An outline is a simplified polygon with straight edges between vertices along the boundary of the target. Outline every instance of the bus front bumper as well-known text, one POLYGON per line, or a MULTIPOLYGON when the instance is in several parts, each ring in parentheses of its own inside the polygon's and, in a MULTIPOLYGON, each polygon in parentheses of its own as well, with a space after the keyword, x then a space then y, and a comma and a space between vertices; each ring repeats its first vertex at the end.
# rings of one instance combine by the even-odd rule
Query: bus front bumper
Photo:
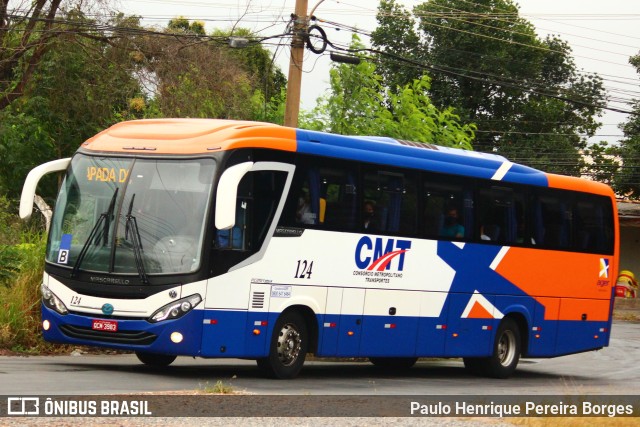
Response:
POLYGON ((198 356, 200 352, 203 322, 203 311, 195 309, 177 319, 152 323, 144 319, 134 319, 112 318, 83 314, 70 313, 62 315, 42 304, 42 324, 44 340, 51 342, 80 345, 105 347, 122 350, 140 351, 163 354, 198 356))

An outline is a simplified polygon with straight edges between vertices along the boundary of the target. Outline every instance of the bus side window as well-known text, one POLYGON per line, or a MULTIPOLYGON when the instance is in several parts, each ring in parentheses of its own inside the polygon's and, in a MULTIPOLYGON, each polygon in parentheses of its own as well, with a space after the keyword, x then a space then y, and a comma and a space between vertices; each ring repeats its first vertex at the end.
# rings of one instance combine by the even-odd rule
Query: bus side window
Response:
POLYGON ((283 190, 286 177, 285 172, 271 171, 248 172, 239 183, 235 225, 229 230, 218 230, 216 237, 216 247, 223 249, 233 249, 254 252, 259 249, 266 237, 269 228, 274 218, 283 190))
POLYGON ((416 218, 417 202, 415 182, 416 180, 413 174, 402 173, 393 171, 369 171, 364 174, 364 202, 373 208, 373 218, 364 218, 367 212, 363 211, 362 226, 364 230, 367 223, 366 231, 381 232, 393 234, 404 234, 413 235, 416 230, 416 218))
POLYGON ((320 216, 321 222, 327 229, 334 230, 353 231, 355 228, 357 194, 356 179, 355 174, 340 168, 321 168, 320 178, 321 184, 320 198, 321 202, 320 216))
POLYGON ((612 249, 604 243, 612 240, 612 230, 604 225, 612 223, 611 203, 609 199, 604 197, 598 196, 584 195, 577 200, 574 206, 574 220, 573 224, 574 230, 573 234, 574 238, 573 245, 574 250, 595 253, 609 253, 612 249))
POLYGON ((296 175, 291 186, 283 215, 280 221, 281 225, 300 227, 315 226, 321 222, 321 208, 324 208, 324 204, 320 199, 320 178, 318 168, 306 165, 299 165, 296 169, 296 175))
POLYGON ((477 236, 480 241, 489 241, 502 244, 507 243, 511 244, 514 243, 525 244, 526 224, 523 195, 516 192, 513 188, 504 186, 492 186, 487 188, 479 188, 477 196, 477 217, 479 221, 477 228, 477 236))
POLYGON ((583 194, 579 195, 568 191, 547 189, 549 190, 541 190, 534 204, 533 217, 535 242, 545 248, 594 253, 612 253, 613 231, 610 225, 613 221, 613 213, 610 198, 600 196, 583 194))
POLYGON ((572 203, 563 192, 553 191, 547 191, 537 199, 536 237, 536 241, 546 247, 553 249, 568 249, 572 240, 573 226, 572 228, 573 216, 572 203))
POLYGON ((473 201, 470 195, 470 190, 465 188, 461 180, 452 179, 436 179, 433 175, 425 174, 422 195, 423 202, 422 223, 422 236, 429 238, 454 238, 459 239, 469 237, 473 222, 473 201), (455 226, 456 231, 453 236, 449 235, 455 226), (452 219, 447 219, 448 215, 452 219), (460 233, 464 237, 459 237, 460 233))
POLYGON ((348 171, 346 167, 342 168, 334 165, 326 165, 319 161, 314 164, 309 164, 303 161, 297 166, 295 175, 280 223, 279 225, 306 228, 318 228, 330 230, 353 231, 355 227, 357 193, 355 173, 348 171))

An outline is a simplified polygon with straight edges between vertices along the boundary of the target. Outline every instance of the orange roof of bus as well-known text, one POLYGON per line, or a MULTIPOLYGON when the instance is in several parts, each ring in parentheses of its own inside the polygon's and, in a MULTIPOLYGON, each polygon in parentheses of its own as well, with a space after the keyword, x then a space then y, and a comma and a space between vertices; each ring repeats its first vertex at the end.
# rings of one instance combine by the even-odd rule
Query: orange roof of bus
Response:
POLYGON ((289 151, 296 151, 296 129, 271 124, 245 121, 235 121, 211 119, 147 119, 119 123, 105 130, 83 143, 82 147, 91 151, 136 153, 147 152, 157 154, 195 154, 246 147, 271 148, 289 151))
POLYGON ((564 189, 602 195, 615 199, 615 195, 610 187, 603 183, 575 177, 552 174, 547 173, 548 185, 551 188, 564 189))

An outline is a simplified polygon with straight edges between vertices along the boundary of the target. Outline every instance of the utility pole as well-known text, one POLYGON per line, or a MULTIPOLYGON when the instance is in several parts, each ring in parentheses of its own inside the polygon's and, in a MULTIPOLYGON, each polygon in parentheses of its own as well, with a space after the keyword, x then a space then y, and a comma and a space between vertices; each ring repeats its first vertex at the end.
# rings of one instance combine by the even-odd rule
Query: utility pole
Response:
POLYGON ((308 19, 307 14, 308 0, 296 0, 295 13, 295 19, 293 29, 293 37, 291 47, 291 52, 288 79, 284 121, 284 125, 290 127, 297 127, 300 103, 302 74, 305 41, 303 35, 307 33, 308 19))

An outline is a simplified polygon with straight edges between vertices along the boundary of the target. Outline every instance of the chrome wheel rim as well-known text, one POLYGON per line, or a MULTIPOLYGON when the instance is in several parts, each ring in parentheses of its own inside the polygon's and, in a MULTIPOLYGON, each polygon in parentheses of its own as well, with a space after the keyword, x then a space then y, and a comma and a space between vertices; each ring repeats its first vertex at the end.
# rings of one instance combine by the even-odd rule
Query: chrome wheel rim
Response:
POLYGON ((280 362, 285 366, 290 366, 296 362, 299 356, 302 345, 301 337, 294 324, 285 324, 282 328, 279 334, 277 344, 277 351, 280 362))
POLYGON ((498 343, 498 358, 502 366, 507 366, 511 365, 516 355, 515 352, 515 335, 513 331, 507 330, 502 334, 498 343))

